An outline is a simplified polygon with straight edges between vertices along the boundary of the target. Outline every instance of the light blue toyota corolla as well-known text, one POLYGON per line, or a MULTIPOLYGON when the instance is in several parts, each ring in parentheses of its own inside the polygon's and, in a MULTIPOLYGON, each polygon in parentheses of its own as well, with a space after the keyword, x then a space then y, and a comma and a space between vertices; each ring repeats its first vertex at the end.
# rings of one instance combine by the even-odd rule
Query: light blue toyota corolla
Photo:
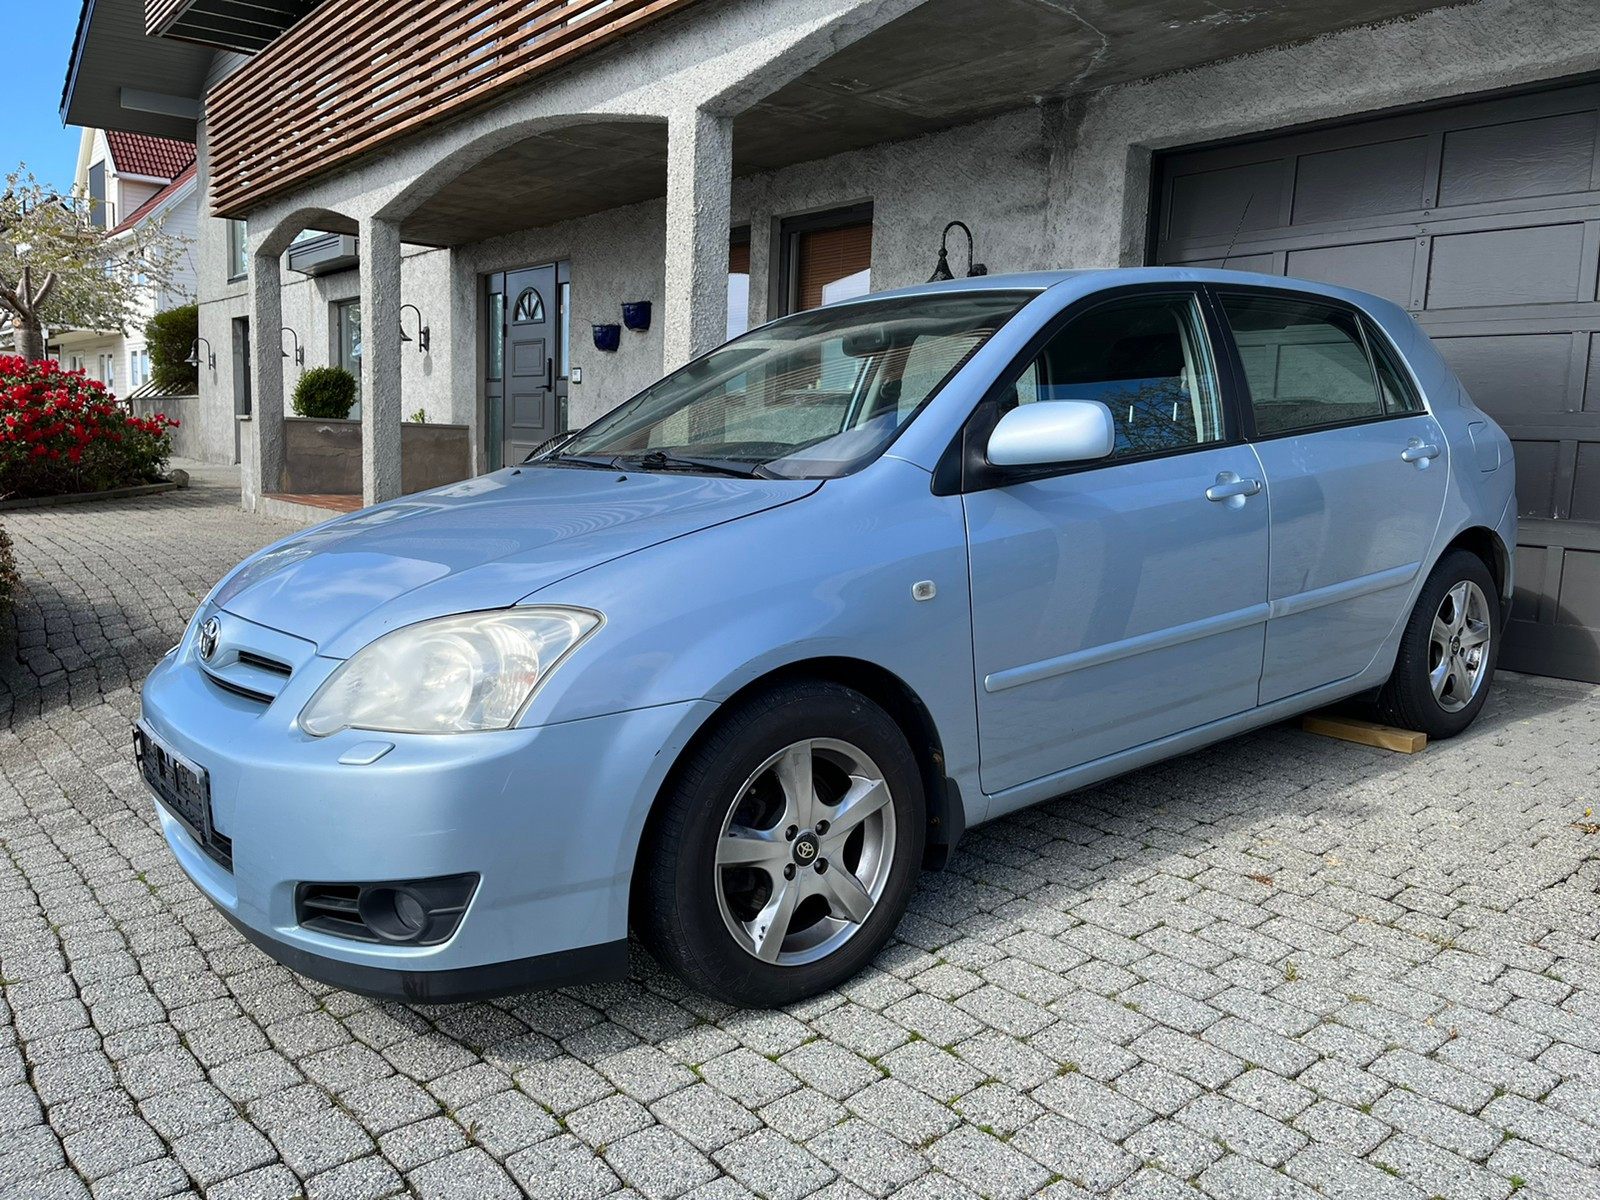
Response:
POLYGON ((940 864, 968 826, 1343 697, 1370 694, 1392 722, 1444 737, 1465 729, 1483 705, 1511 593, 1515 514, 1510 446, 1402 309, 1361 292, 1236 272, 1142 269, 983 278, 883 294, 778 320, 711 352, 523 465, 341 518, 273 545, 224 577, 145 685, 135 746, 172 850, 197 886, 254 942, 299 972, 354 991, 439 1003, 621 975, 630 930, 693 987, 737 1004, 774 1005, 841 983, 869 962, 901 918, 921 868, 940 864))

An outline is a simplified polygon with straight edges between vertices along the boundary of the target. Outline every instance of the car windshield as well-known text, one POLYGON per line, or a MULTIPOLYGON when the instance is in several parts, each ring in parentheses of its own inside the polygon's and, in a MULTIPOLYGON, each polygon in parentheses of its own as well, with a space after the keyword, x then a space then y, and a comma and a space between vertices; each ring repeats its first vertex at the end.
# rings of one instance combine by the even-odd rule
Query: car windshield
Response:
POLYGON ((1037 292, 995 291, 923 295, 871 301, 807 311, 750 332, 675 372, 606 415, 544 458, 545 462, 649 470, 697 470, 765 477, 830 478, 851 472, 876 458, 952 375, 1037 292))

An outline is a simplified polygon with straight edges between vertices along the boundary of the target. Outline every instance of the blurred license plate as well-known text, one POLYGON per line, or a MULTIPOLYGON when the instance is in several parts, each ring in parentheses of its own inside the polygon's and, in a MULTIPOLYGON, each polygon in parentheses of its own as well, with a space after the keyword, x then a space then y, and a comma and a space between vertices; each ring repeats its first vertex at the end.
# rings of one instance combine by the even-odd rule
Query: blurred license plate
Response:
POLYGON ((208 773, 164 744, 142 723, 133 728, 135 755, 144 779, 166 809, 183 823, 201 846, 210 846, 212 836, 208 773))

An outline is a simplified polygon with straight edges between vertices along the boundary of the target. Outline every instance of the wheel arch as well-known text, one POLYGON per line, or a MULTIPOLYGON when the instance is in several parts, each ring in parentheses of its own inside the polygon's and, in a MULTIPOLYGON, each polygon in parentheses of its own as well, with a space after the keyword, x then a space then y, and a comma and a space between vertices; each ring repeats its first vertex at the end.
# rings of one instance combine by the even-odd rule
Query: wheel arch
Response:
MULTIPOLYGON (((783 683, 804 680, 836 683, 857 690, 887 712, 905 734, 922 776, 926 807, 927 837, 923 868, 943 869, 966 827, 966 814, 958 784, 947 775, 942 741, 931 712, 915 691, 896 674, 868 660, 839 656, 825 656, 799 660, 775 667, 745 682, 725 698, 682 747, 653 798, 642 832, 641 845, 648 842, 665 797, 676 783, 680 767, 716 727, 721 716, 731 711, 749 696, 783 683)), ((632 889, 637 888, 645 856, 635 856, 632 889)))
POLYGON ((1486 526, 1478 525, 1469 527, 1456 534, 1439 555, 1440 559, 1453 550, 1462 549, 1472 553, 1484 562, 1494 580, 1503 611, 1508 611, 1511 599, 1510 591, 1513 578, 1511 552, 1496 532, 1486 526))

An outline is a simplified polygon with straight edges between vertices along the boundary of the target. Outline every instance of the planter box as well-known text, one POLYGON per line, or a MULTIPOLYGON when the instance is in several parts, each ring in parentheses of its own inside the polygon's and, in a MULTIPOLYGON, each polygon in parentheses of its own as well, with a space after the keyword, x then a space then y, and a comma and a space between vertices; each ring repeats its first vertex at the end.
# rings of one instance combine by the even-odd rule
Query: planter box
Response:
MULTIPOLYGON (((355 495, 362 493, 361 421, 302 418, 285 418, 285 464, 280 492, 295 494, 355 495)), ((470 445, 467 425, 403 423, 401 427, 402 465, 402 493, 409 494, 456 482, 470 476, 470 445)))

